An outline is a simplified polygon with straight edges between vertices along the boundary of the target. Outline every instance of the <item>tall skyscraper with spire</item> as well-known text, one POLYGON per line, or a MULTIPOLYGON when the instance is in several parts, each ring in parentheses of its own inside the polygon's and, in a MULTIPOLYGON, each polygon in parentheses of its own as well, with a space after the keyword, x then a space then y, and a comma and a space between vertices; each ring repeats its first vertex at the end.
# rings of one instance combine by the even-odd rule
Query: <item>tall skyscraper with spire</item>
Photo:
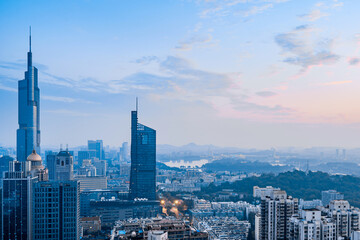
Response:
POLYGON ((136 105, 136 111, 131 111, 131 162, 130 183, 130 187, 129 196, 130 200, 134 200, 136 198, 146 198, 149 200, 156 200, 156 131, 142 124, 138 123, 138 108, 136 105))
POLYGON ((30 27, 29 44, 29 51, 27 55, 27 70, 25 73, 25 79, 18 82, 18 120, 19 128, 17 131, 17 157, 18 161, 26 161, 27 156, 31 154, 34 149, 36 152, 40 153, 40 91, 38 85, 38 72, 37 68, 33 66, 32 62, 31 41, 31 29, 30 27))

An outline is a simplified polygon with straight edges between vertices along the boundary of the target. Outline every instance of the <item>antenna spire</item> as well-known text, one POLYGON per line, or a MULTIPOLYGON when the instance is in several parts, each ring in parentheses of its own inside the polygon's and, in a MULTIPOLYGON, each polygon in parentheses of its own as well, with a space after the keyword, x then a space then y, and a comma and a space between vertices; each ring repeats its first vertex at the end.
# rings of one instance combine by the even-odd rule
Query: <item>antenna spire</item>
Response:
POLYGON ((138 97, 136 97, 136 111, 138 111, 138 97))
POLYGON ((29 52, 31 52, 31 25, 29 28, 29 52))

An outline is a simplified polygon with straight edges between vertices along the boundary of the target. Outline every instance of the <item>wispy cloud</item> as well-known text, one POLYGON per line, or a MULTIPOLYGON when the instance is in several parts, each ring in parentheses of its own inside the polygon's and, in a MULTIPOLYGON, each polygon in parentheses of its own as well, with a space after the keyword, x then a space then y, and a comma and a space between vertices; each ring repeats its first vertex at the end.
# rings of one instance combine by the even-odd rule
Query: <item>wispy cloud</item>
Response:
POLYGON ((268 9, 273 8, 274 6, 274 5, 270 3, 268 4, 261 5, 257 6, 254 6, 247 10, 242 14, 242 16, 247 17, 258 14, 262 13, 268 9))
POLYGON ((176 49, 185 51, 190 50, 194 47, 194 46, 203 44, 210 43, 212 40, 213 39, 211 34, 206 34, 208 35, 202 36, 197 35, 190 37, 192 38, 182 41, 180 41, 178 46, 175 47, 176 49))
POLYGON ((325 86, 340 85, 345 84, 352 83, 352 81, 348 80, 344 81, 335 81, 323 83, 321 85, 325 86))
POLYGON ((13 92, 17 92, 17 89, 15 88, 10 87, 2 85, 1 83, 0 85, 0 90, 8 91, 13 92))
POLYGON ((82 103, 93 104, 96 102, 84 100, 82 99, 66 97, 52 96, 43 95, 42 97, 41 95, 41 99, 45 100, 61 102, 68 103, 82 103))
POLYGON ((340 59, 340 56, 332 52, 333 39, 323 39, 320 41, 315 39, 313 35, 318 32, 318 30, 309 25, 302 25, 297 27, 293 30, 289 32, 278 34, 275 38, 275 42, 280 46, 285 57, 284 62, 300 66, 302 67, 302 71, 305 71, 311 67, 320 65, 325 64, 332 64, 336 62, 340 59))
POLYGON ((312 10, 310 13, 301 15, 300 16, 299 15, 300 19, 308 21, 312 21, 312 22, 317 20, 323 17, 329 16, 329 14, 327 13, 325 13, 318 9, 314 9, 316 10, 312 10))
POLYGON ((269 97, 276 96, 277 94, 276 92, 268 91, 259 91, 261 92, 256 92, 256 95, 263 97, 269 97))
POLYGON ((140 58, 135 60, 134 62, 140 64, 146 65, 154 62, 158 62, 161 60, 158 57, 154 56, 144 56, 140 58))
POLYGON ((44 112, 49 113, 61 115, 75 117, 88 117, 93 115, 93 114, 82 112, 76 111, 65 109, 56 109, 52 110, 44 110, 44 112))
POLYGON ((359 65, 360 61, 360 58, 356 57, 353 57, 348 59, 348 63, 353 66, 359 65))
POLYGON ((206 8, 201 12, 200 16, 204 18, 217 16, 218 17, 222 17, 232 15, 239 15, 243 17, 247 17, 262 13, 268 9, 273 8, 275 4, 284 3, 290 0, 229 0, 225 1, 221 0, 208 1, 204 1, 206 8), (245 4, 248 8, 245 10, 243 9, 245 4))

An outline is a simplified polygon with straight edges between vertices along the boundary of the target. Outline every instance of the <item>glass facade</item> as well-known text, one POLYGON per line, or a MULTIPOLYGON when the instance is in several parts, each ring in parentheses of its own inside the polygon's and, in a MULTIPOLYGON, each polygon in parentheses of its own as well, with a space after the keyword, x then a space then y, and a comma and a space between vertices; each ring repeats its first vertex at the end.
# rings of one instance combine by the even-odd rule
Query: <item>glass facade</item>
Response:
POLYGON ((19 128, 17 131, 17 161, 26 161, 27 156, 31 154, 33 149, 40 154, 40 91, 38 85, 38 69, 32 66, 32 58, 31 45, 28 54, 27 70, 25 73, 25 79, 18 82, 18 120, 19 128))
POLYGON ((31 196, 30 196, 32 185, 34 178, 28 177, 24 177, 21 171, 16 173, 8 177, 3 180, 2 205, 3 218, 2 221, 3 239, 15 239, 22 240, 31 239, 31 221, 30 223, 31 215, 31 196))
POLYGON ((80 235, 79 219, 80 217, 79 213, 80 201, 79 197, 80 191, 80 184, 76 181, 67 181, 63 182, 38 182, 34 184, 33 193, 33 239, 69 239, 79 239, 80 235))
POLYGON ((146 198, 149 200, 156 200, 156 131, 142 124, 138 123, 137 111, 132 111, 131 116, 131 163, 130 186, 130 191, 129 196, 130 200, 137 198, 146 198))

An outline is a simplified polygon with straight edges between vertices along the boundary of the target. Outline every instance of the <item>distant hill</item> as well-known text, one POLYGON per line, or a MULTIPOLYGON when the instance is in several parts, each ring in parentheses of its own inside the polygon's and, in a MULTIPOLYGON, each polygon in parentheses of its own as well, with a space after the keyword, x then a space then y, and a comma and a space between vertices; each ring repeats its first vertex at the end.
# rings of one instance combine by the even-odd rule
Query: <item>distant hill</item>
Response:
POLYGON ((225 183, 219 186, 215 186, 212 184, 208 187, 203 189, 198 195, 216 196, 224 189, 233 189, 235 192, 242 193, 248 196, 252 196, 253 186, 265 187, 268 186, 278 187, 285 191, 290 195, 296 198, 302 198, 306 200, 321 199, 321 191, 332 189, 336 190, 344 194, 345 200, 348 200, 352 206, 360 207, 360 178, 348 175, 340 176, 342 175, 332 175, 322 172, 310 172, 307 174, 301 171, 294 171, 277 174, 279 175, 269 174, 265 174, 259 177, 252 177, 232 183, 225 183))

